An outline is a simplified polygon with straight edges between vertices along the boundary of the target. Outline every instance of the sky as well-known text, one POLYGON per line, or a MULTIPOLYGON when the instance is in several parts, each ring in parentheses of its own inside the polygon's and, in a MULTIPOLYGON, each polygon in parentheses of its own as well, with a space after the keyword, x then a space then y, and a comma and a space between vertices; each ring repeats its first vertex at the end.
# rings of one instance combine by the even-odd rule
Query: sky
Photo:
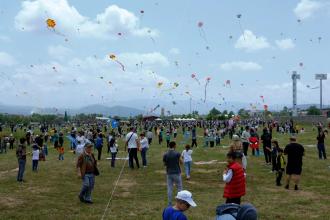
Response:
MULTIPOLYGON (((210 0, 206 1, 188 0, 177 1, 173 0, 161 1, 141 0, 135 1, 123 0, 117 1, 101 0, 93 1, 71 0, 34 0, 26 1, 0 0, 0 92, 3 98, 0 103, 10 105, 31 105, 41 107, 73 108, 94 104, 115 105, 124 101, 128 106, 138 100, 145 103, 146 109, 152 109, 161 100, 171 101, 174 109, 176 104, 191 99, 194 103, 196 110, 209 102, 216 103, 218 107, 226 103, 245 103, 247 108, 261 108, 265 105, 292 105, 292 89, 291 72, 296 71, 302 76, 298 83, 298 104, 319 103, 319 82, 314 79, 315 73, 328 73, 330 68, 328 54, 330 50, 330 1, 320 0, 292 0, 288 1, 266 0, 210 0), (47 18, 56 22, 53 27, 47 25, 47 18)), ((330 104, 330 79, 323 82, 324 104, 330 104)))

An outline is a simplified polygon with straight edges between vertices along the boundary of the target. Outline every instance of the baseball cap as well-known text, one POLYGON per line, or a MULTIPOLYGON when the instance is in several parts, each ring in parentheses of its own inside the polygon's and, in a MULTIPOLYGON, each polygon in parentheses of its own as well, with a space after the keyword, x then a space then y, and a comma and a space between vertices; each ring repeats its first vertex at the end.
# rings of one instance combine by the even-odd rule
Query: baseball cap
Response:
POLYGON ((181 190, 183 191, 178 192, 176 198, 177 199, 183 200, 183 201, 187 202, 190 206, 195 207, 197 206, 195 202, 193 201, 191 192, 190 192, 186 190, 181 190))

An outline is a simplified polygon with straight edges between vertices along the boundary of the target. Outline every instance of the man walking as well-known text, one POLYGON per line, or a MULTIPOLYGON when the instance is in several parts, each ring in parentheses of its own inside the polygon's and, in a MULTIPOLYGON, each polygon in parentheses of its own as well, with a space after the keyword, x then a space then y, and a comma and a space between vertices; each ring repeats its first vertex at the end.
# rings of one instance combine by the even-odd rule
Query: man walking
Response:
POLYGON ((131 126, 130 131, 126 136, 126 141, 125 148, 125 152, 127 147, 128 148, 129 160, 129 166, 131 169, 135 169, 134 168, 133 158, 135 160, 137 168, 139 168, 139 161, 137 155, 138 147, 140 146, 140 142, 137 135, 134 130, 134 127, 132 127, 131 126))
POLYGON ((244 155, 247 156, 247 152, 249 147, 250 141, 249 143, 249 139, 251 136, 249 130, 249 126, 246 126, 245 128, 245 132, 244 130, 241 137, 242 142, 244 155))
POLYGON ((167 178, 167 187, 168 201, 168 205, 172 205, 172 195, 173 187, 174 183, 177 187, 178 192, 182 190, 182 186, 181 171, 180 164, 183 164, 182 160, 181 155, 179 152, 175 151, 176 145, 177 144, 173 141, 169 143, 169 150, 164 154, 163 159, 164 165, 166 166, 167 178))
POLYGON ((291 137, 290 140, 290 144, 287 145, 284 150, 284 154, 287 155, 287 164, 286 171, 287 177, 285 189, 289 189, 289 186, 291 178, 292 178, 295 184, 295 188, 293 189, 298 190, 298 185, 300 180, 300 176, 302 171, 302 158, 304 154, 304 147, 296 142, 296 137, 291 137))
POLYGON ((194 125, 192 129, 192 142, 191 147, 193 148, 195 145, 197 148, 197 138, 196 129, 196 125, 194 125))
POLYGON ((23 178, 25 169, 26 161, 26 148, 25 143, 26 139, 25 138, 21 138, 20 140, 20 144, 18 146, 16 151, 16 155, 18 160, 19 169, 18 171, 17 180, 18 182, 22 182, 24 181, 23 178))

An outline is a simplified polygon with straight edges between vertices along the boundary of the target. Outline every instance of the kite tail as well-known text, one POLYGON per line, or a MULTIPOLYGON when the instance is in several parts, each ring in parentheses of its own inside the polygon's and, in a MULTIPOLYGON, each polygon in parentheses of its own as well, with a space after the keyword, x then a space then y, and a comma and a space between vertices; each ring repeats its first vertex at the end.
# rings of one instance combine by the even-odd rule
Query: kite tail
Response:
POLYGON ((244 31, 243 30, 240 20, 238 20, 239 26, 243 36, 244 40, 246 40, 245 37, 244 31))
POLYGON ((123 71, 125 71, 125 67, 122 63, 117 60, 116 61, 121 67, 123 71))

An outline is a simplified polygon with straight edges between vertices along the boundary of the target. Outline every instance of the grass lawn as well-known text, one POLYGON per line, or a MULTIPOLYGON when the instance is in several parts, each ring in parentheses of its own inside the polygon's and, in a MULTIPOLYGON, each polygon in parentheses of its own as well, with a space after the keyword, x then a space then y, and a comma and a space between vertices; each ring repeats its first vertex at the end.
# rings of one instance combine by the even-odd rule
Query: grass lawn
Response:
MULTIPOLYGON (((116 168, 110 168, 110 160, 105 160, 106 154, 103 148, 103 157, 99 164, 101 175, 96 178, 95 189, 93 193, 94 205, 82 204, 77 198, 81 185, 81 180, 77 177, 75 167, 75 156, 67 150, 68 140, 66 140, 66 152, 64 156, 64 161, 57 161, 57 152, 49 145, 49 154, 45 162, 39 162, 39 173, 32 173, 31 165, 32 161, 29 155, 24 178, 27 182, 21 184, 16 182, 17 168, 17 162, 14 150, 8 150, 7 154, 0 154, 0 219, 101 219, 107 205, 111 193, 124 161, 122 160, 116 161, 116 168)), ((270 173, 270 166, 265 166, 263 156, 257 157, 250 156, 251 152, 249 149, 247 175, 247 193, 241 201, 253 203, 257 208, 259 215, 259 219, 281 219, 285 220, 308 219, 330 219, 330 160, 319 160, 316 147, 316 131, 312 131, 311 127, 307 125, 305 134, 299 134, 298 141, 304 145, 306 151, 303 163, 303 171, 300 191, 293 191, 293 184, 290 190, 275 186, 275 174, 270 173)), ((166 143, 159 147, 155 139, 148 152, 149 165, 146 169, 132 170, 125 168, 108 210, 105 214, 105 219, 121 219, 125 220, 134 219, 161 219, 162 210, 167 205, 166 180, 165 170, 162 163, 162 156, 166 149, 166 143)), ((183 188, 191 191, 198 206, 187 211, 188 218, 197 220, 214 219, 216 206, 224 202, 223 193, 224 184, 221 180, 221 174, 226 164, 221 163, 206 165, 193 165, 191 180, 187 182, 183 177, 183 188)), ((216 160, 224 162, 227 149, 223 147, 207 148, 202 147, 203 139, 199 138, 198 142, 200 146, 193 152, 193 162, 216 160)), ((281 147, 288 143, 288 135, 279 135, 275 133, 274 137, 278 139, 281 147)), ((183 151, 182 134, 179 134, 177 151, 183 151)), ((119 157, 127 156, 123 151, 123 143, 121 140, 119 157)), ((227 146, 230 141, 226 138, 220 145, 227 146)), ((330 141, 328 137, 326 146, 330 146, 330 141)))

